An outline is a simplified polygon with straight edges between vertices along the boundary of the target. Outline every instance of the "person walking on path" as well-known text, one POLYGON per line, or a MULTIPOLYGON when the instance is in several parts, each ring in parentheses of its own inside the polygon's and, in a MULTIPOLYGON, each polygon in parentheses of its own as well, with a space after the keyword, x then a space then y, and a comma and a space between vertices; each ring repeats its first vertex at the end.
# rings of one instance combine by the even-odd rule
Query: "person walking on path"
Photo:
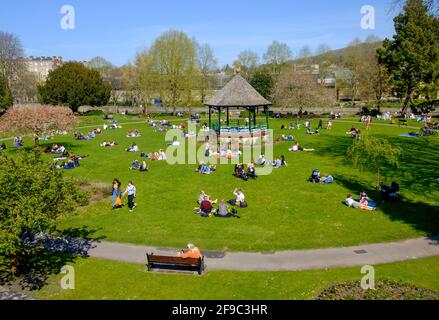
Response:
POLYGON ((128 197, 128 206, 131 213, 136 206, 136 204, 134 203, 134 199, 136 196, 136 188, 133 184, 132 181, 129 181, 126 189, 122 196, 123 198, 127 193, 128 197))
POLYGON ((121 185, 120 181, 116 178, 113 180, 112 191, 112 205, 113 209, 114 209, 121 206, 120 199, 120 191, 121 185))

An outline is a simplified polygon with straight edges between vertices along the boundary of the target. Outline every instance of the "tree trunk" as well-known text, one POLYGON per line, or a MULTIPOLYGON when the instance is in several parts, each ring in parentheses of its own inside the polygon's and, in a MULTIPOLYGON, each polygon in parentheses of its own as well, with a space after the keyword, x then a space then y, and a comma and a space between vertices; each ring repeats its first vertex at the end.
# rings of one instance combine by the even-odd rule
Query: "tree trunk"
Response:
POLYGON ((402 111, 401 110, 402 115, 408 114, 407 113, 409 106, 410 108, 411 100, 411 93, 410 93, 406 96, 405 100, 402 111))

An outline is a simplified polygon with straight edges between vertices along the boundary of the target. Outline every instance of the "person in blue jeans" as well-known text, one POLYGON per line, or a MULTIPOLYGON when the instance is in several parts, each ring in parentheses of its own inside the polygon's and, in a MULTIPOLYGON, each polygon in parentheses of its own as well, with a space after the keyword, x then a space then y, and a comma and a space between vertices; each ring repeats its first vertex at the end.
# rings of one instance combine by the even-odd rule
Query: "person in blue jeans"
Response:
POLYGON ((120 191, 121 185, 120 181, 116 178, 113 180, 112 191, 112 205, 114 209, 116 206, 116 200, 120 195, 120 191))

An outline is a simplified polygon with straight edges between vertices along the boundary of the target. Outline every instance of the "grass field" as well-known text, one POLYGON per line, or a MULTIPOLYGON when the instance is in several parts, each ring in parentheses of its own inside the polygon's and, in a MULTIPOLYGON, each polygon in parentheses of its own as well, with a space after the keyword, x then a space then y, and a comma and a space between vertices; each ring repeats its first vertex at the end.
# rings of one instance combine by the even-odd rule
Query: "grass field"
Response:
MULTIPOLYGON (((110 199, 100 201, 67 216, 59 221, 60 228, 80 228, 86 226, 109 241, 181 248, 186 242, 194 242, 204 250, 261 251, 332 247, 391 241, 439 233, 439 185, 434 182, 439 164, 439 141, 438 137, 426 138, 405 138, 398 135, 416 130, 394 126, 373 126, 371 134, 387 139, 404 148, 404 156, 399 169, 388 170, 387 182, 394 180, 400 183, 402 199, 399 203, 386 203, 375 213, 366 212, 347 208, 341 204, 348 193, 357 194, 364 189, 376 198, 374 174, 355 170, 344 155, 353 141, 344 134, 353 125, 362 128, 357 119, 345 122, 336 122, 332 131, 323 130, 319 136, 307 136, 304 129, 283 133, 294 135, 304 148, 315 148, 316 152, 290 153, 286 149, 292 145, 286 142, 275 144, 275 156, 285 155, 289 167, 276 170, 270 175, 261 177, 256 181, 244 182, 233 177, 233 165, 220 166, 217 172, 209 176, 196 175, 194 165, 179 165, 171 166, 163 162, 149 162, 150 172, 143 173, 127 170, 134 159, 140 159, 138 154, 127 153, 123 150, 135 141, 143 152, 153 152, 166 147, 164 133, 157 133, 145 123, 129 125, 123 125, 123 129, 105 132, 92 141, 76 141, 70 136, 58 136, 47 144, 57 143, 65 145, 69 150, 79 155, 91 155, 80 162, 82 166, 66 173, 94 182, 110 184, 116 176, 126 186, 127 180, 133 180, 138 190, 137 208, 133 214, 126 209, 112 211, 110 199), (199 191, 204 190, 214 198, 233 199, 232 191, 237 187, 242 188, 249 203, 249 208, 240 210, 241 219, 204 219, 192 213, 199 191), (333 174, 337 183, 330 185, 313 185, 306 181, 314 168, 319 168, 323 174, 333 174), (143 133, 141 138, 126 138, 127 129, 138 129, 143 133), (113 148, 103 148, 98 145, 105 140, 116 140, 120 146, 113 148)), ((89 126, 104 124, 100 117, 83 117, 80 125, 89 126)), ((270 124, 275 130, 275 137, 281 136, 280 126, 289 124, 289 120, 271 120, 270 124)), ((128 118, 119 118, 119 122, 138 121, 128 118)), ((32 142, 27 138, 24 142, 29 146, 32 142)))
MULTIPOLYGON (((75 290, 60 290, 60 283, 61 275, 52 277, 46 287, 35 294, 39 299, 81 300, 159 300, 163 299, 170 300, 300 300, 314 299, 325 287, 341 282, 352 280, 358 280, 358 286, 363 276, 360 272, 360 268, 352 268, 325 270, 268 273, 264 272, 209 272, 201 277, 185 275, 145 273, 143 265, 129 264, 94 259, 78 260, 74 265, 75 271, 75 290)), ((437 274, 439 270, 439 257, 375 266, 375 273, 376 281, 386 279, 414 285, 418 287, 439 291, 439 278, 437 274)))

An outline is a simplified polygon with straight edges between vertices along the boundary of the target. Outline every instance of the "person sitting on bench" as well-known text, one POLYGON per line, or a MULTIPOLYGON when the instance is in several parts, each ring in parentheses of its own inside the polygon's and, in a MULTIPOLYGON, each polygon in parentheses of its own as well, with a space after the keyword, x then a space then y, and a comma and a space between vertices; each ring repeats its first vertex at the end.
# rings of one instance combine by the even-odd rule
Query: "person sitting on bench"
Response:
POLYGON ((235 214, 229 212, 228 207, 224 199, 222 199, 219 204, 218 212, 215 215, 215 217, 222 218, 230 218, 234 217, 237 218, 241 218, 235 214))
POLYGON ((193 244, 189 243, 187 246, 188 249, 187 250, 183 250, 179 253, 179 257, 183 259, 202 259, 203 257, 203 256, 200 250, 193 244))

